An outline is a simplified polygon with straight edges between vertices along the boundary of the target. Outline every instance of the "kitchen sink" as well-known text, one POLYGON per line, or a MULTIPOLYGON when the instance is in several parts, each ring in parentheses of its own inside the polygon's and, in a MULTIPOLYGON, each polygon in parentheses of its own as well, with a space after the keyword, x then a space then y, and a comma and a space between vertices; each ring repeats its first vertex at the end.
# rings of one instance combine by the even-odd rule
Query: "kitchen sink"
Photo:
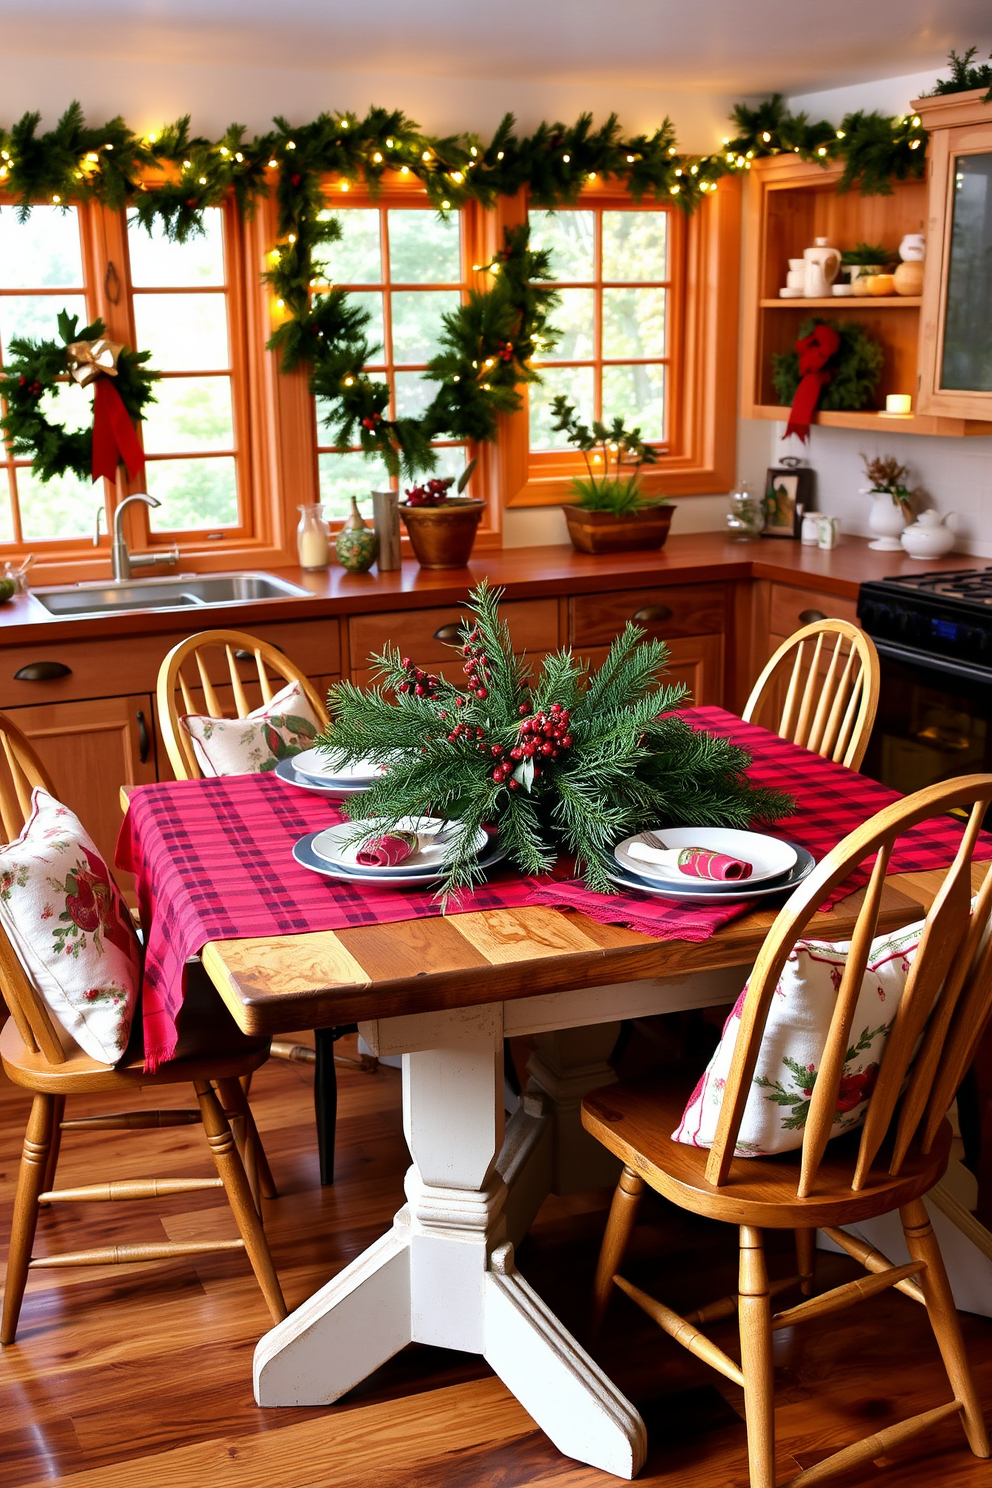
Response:
POLYGON ((310 597, 310 591, 270 574, 258 572, 228 574, 175 576, 171 577, 32 589, 32 594, 52 615, 62 617, 94 616, 125 611, 154 611, 188 610, 290 597, 310 597))

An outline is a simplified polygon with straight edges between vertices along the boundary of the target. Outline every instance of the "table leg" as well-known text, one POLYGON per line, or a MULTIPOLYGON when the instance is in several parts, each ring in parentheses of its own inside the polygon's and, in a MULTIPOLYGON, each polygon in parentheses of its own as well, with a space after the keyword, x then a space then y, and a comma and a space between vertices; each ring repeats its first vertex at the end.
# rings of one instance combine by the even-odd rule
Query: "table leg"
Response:
POLYGON ((337 1109, 337 1086, 333 1047, 338 1032, 333 1028, 315 1029, 314 1104, 321 1186, 333 1185, 334 1179, 334 1151, 337 1109))
POLYGON ((493 1005, 395 1021, 406 1025, 396 1042, 414 1050, 403 1055, 404 1128, 414 1161, 405 1181, 408 1204, 397 1214, 392 1230, 260 1341, 255 1356, 255 1395, 260 1405, 317 1404, 333 1402, 410 1341, 481 1353, 563 1453, 619 1476, 630 1479, 643 1464, 647 1437, 639 1415, 516 1271, 503 1215, 507 1187, 497 1163, 504 1135, 501 1007, 493 1005))

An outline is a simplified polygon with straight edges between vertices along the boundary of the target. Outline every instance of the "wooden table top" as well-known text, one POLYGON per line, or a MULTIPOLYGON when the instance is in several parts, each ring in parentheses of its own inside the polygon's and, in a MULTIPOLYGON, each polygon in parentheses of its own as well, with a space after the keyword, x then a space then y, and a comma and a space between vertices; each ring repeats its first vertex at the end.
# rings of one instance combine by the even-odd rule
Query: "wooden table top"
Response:
MULTIPOLYGON (((733 921, 702 943, 660 939, 596 921, 577 911, 532 906, 515 909, 461 914, 259 940, 244 939, 209 943, 201 958, 239 1025, 250 1034, 273 1034, 288 1028, 319 1027, 524 998, 535 994, 750 964, 778 911, 764 908, 733 921)), ((878 930, 887 932, 912 922, 927 909, 944 873, 939 870, 892 876, 885 886, 878 930)), ((863 890, 810 921, 809 937, 839 942, 851 937, 863 890)), ((982 882, 988 863, 973 865, 973 881, 982 882)))

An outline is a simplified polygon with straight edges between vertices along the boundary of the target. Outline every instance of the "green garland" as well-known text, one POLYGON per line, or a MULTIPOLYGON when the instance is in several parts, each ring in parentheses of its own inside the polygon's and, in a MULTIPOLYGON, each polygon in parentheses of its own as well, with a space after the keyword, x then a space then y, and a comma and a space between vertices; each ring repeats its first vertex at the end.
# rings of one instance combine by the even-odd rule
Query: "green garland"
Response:
POLYGON ((988 87, 988 92, 982 101, 987 104, 992 101, 992 53, 989 62, 973 64, 973 59, 977 54, 977 47, 972 46, 960 57, 953 48, 949 54, 948 65, 951 69, 951 78, 938 80, 929 96, 937 96, 972 90, 982 87, 988 87))
MULTIPOLYGON (((60 311, 57 324, 63 342, 16 337, 9 343, 5 365, 0 377, 0 398, 7 404, 0 425, 14 457, 30 457, 34 473, 43 483, 70 472, 85 481, 92 478, 92 427, 71 432, 42 412, 42 398, 62 386, 75 386, 69 376, 68 344, 79 341, 94 341, 105 336, 105 327, 101 319, 77 331, 77 317, 60 311)), ((138 353, 124 346, 118 355, 114 385, 133 423, 141 422, 147 403, 155 401, 151 386, 160 376, 143 365, 151 357, 151 352, 138 353)))
POLYGON ((466 829, 450 851, 441 892, 445 897, 480 879, 472 846, 482 825, 495 825, 514 865, 527 874, 547 872, 560 849, 573 854, 589 888, 614 894, 612 845, 641 828, 672 824, 749 826, 754 819, 769 821, 789 813, 794 803, 782 793, 753 786, 745 775, 749 757, 738 747, 693 728, 671 712, 687 701, 684 685, 659 686, 667 658, 666 648, 630 623, 593 674, 568 650, 546 657, 535 679, 513 652, 508 630, 497 612, 501 594, 482 583, 468 598, 472 620, 463 622, 460 642, 452 647, 464 659, 465 690, 425 672, 391 648, 375 658, 381 681, 397 695, 391 702, 377 686, 365 692, 347 681, 332 688, 328 700, 333 723, 318 743, 352 762, 369 757, 387 769, 360 799, 360 817, 380 819, 386 832, 404 817, 441 814, 463 822, 466 829))
MULTIPOLYGON (((819 325, 829 325, 840 337, 840 349, 826 365, 832 376, 818 400, 818 407, 826 411, 859 410, 869 404, 880 379, 884 363, 884 354, 880 345, 870 337, 859 323, 849 321, 839 322, 813 316, 799 327, 798 340, 808 336, 819 325)), ((782 406, 791 405, 800 381, 798 352, 787 352, 772 355, 774 385, 782 406)))

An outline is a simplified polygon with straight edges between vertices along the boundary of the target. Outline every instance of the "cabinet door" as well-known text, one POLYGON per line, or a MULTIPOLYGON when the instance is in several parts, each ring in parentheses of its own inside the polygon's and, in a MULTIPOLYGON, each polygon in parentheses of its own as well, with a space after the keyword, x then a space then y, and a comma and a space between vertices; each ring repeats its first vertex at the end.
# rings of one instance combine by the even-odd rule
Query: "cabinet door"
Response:
MULTIPOLYGON (((113 864, 115 845, 122 818, 119 794, 121 786, 149 783, 156 779, 155 721, 151 695, 140 695, 9 709, 10 717, 29 738, 49 772, 59 798, 75 811, 108 863, 113 864)), ((117 874, 123 889, 130 899, 134 883, 130 875, 117 874)))
POLYGON ((608 646, 629 621, 638 624, 648 637, 668 641, 677 637, 691 637, 724 632, 726 598, 723 584, 707 584, 660 588, 576 596, 569 600, 569 640, 575 648, 608 646))
MULTIPOLYGON (((691 695, 686 705, 723 705, 723 636, 710 634, 690 637, 676 637, 665 642, 669 653, 669 664, 661 679, 663 685, 685 684, 691 695)), ((600 666, 606 658, 609 647, 576 647, 576 653, 593 668, 600 666)))

